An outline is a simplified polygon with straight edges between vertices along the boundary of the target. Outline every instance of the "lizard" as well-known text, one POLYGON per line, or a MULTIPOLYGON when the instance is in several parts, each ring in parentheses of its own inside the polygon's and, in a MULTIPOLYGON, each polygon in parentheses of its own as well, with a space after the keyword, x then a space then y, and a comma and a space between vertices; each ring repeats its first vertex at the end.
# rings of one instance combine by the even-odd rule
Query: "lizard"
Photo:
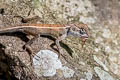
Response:
POLYGON ((56 41, 55 41, 59 54, 60 52, 59 56, 63 54, 61 50, 61 47, 59 42, 63 40, 68 36, 70 35, 82 38, 83 43, 84 42, 88 39, 89 35, 88 26, 85 24, 67 24, 65 25, 61 24, 63 25, 57 24, 22 24, 24 25, 20 25, 13 27, 2 29, 0 29, 0 35, 6 33, 21 32, 26 33, 24 34, 35 36, 24 45, 25 49, 29 51, 31 55, 33 52, 30 46, 36 39, 42 35, 53 35, 57 36, 56 41))

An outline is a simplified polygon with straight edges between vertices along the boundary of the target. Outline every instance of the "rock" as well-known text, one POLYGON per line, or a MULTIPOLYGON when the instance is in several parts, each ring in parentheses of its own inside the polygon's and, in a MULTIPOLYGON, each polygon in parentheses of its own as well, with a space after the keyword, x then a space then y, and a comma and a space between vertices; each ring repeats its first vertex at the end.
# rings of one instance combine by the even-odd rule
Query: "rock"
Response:
POLYGON ((92 80, 92 77, 93 75, 89 70, 86 74, 85 72, 86 78, 88 80, 92 80))
POLYGON ((104 29, 103 32, 103 34, 102 34, 104 38, 110 38, 111 34, 111 31, 108 29, 104 29))
POLYGON ((105 66, 107 65, 103 64, 103 62, 96 57, 98 56, 93 55, 94 60, 101 66, 105 69, 103 70, 109 71, 109 69, 105 66))
POLYGON ((73 76, 75 72, 71 69, 66 66, 62 67, 61 69, 63 72, 64 77, 67 78, 73 77, 73 76))
POLYGON ((90 13, 92 13, 95 9, 96 8, 92 5, 91 1, 87 0, 72 0, 74 1, 68 0, 60 0, 62 1, 57 0, 51 1, 47 0, 49 1, 38 0, 34 0, 35 8, 36 8, 35 10, 35 14, 39 16, 44 15, 40 12, 43 11, 43 6, 40 6, 42 2, 43 3, 47 4, 47 6, 50 10, 55 11, 53 15, 55 15, 57 19, 57 20, 61 20, 62 19, 66 21, 67 20, 68 22, 68 20, 70 21, 77 20, 84 23, 95 23, 95 19, 94 17, 90 17, 89 14, 90 13))
POLYGON ((99 37, 97 37, 95 41, 95 43, 101 43, 103 40, 103 38, 99 37))
POLYGON ((111 75, 100 68, 99 67, 95 67, 94 69, 96 73, 100 79, 101 80, 115 80, 111 75))
POLYGON ((109 55, 109 58, 108 59, 110 63, 108 64, 110 64, 109 67, 111 71, 119 77, 120 77, 120 54, 119 53, 117 54, 113 54, 109 55))
POLYGON ((95 19, 91 17, 87 17, 81 16, 80 20, 79 21, 86 23, 95 23, 95 19))
POLYGON ((85 79, 79 79, 82 80, 87 80, 85 79))
POLYGON ((56 69, 60 69, 62 66, 62 64, 60 60, 58 59, 58 55, 55 53, 49 50, 40 50, 34 57, 33 59, 34 71, 38 76, 54 76, 56 73, 56 69))
POLYGON ((109 53, 112 52, 111 48, 109 47, 111 46, 105 46, 105 52, 109 53))
POLYGON ((63 66, 62 68, 62 63, 61 62, 58 58, 58 55, 55 53, 49 50, 40 50, 34 57, 33 59, 34 71, 38 76, 46 76, 44 77, 50 76, 54 76, 56 74, 56 70, 58 69, 62 71, 62 75, 66 78, 68 78, 73 77, 73 76, 75 72, 71 69, 66 66, 63 66))

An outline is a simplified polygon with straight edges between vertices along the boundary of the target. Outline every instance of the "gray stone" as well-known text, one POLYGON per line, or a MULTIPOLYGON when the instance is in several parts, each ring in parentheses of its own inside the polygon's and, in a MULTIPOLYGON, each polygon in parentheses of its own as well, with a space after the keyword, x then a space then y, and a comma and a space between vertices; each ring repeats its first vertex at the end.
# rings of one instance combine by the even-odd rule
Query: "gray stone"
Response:
POLYGON ((94 69, 97 75, 99 76, 100 80, 115 80, 111 75, 100 68, 99 67, 95 67, 94 69))

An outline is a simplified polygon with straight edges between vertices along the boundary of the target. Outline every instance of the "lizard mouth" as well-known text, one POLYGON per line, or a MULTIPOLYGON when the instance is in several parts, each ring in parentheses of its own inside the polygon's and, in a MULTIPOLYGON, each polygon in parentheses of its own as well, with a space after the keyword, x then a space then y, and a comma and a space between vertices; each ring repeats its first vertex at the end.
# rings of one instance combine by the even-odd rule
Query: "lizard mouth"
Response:
POLYGON ((89 39, 87 38, 90 37, 86 34, 82 35, 81 38, 89 39))
POLYGON ((88 39, 88 35, 80 37, 82 38, 82 42, 84 42, 88 39))
POLYGON ((82 37, 82 39, 83 41, 88 39, 88 37, 82 37))

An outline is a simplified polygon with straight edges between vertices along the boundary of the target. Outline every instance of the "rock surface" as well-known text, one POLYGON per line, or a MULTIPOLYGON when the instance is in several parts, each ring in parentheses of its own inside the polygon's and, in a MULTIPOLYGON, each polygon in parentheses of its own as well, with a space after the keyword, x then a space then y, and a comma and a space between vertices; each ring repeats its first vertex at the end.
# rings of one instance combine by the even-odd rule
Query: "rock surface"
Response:
MULTIPOLYGON (((37 55, 38 52, 42 50, 49 50, 55 53, 51 56, 48 51, 47 53, 41 56, 44 59, 39 59, 41 63, 37 62, 36 64, 41 66, 36 66, 36 71, 31 65, 29 64, 33 61, 30 60, 30 55, 26 52, 28 51, 23 50, 23 46, 28 40, 32 38, 32 36, 29 36, 21 33, 4 35, 0 36, 0 54, 1 52, 0 61, 0 70, 0 77, 3 76, 5 77, 0 78, 5 80, 8 79, 16 80, 11 78, 15 77, 20 80, 48 80, 84 80, 119 80, 120 78, 120 21, 120 9, 120 1, 118 0, 0 0, 0 30, 4 28, 10 28, 15 25, 22 24, 25 22, 22 22, 20 17, 12 17, 15 16, 27 17, 34 16, 38 16, 41 18, 38 20, 31 20, 27 23, 37 23, 56 24, 79 23, 84 23, 88 25, 90 34, 89 32, 90 37, 82 48, 82 43, 80 38, 70 36, 64 40, 62 40, 61 47, 61 49, 64 53, 64 58, 62 57, 61 56, 59 60, 57 56, 56 46, 52 46, 56 49, 51 49, 51 45, 54 45, 55 38, 44 37, 41 37, 31 44, 34 54, 32 55, 37 55), (37 72, 38 73, 34 75, 34 69, 35 73, 37 72), (3 65, 8 66, 4 68, 3 65), (50 76, 48 77, 42 77, 44 76, 50 76)), ((42 54, 41 52, 40 55, 42 54)), ((38 60, 33 60, 36 61, 38 60)))
POLYGON ((97 74, 100 78, 100 80, 115 80, 110 74, 104 71, 100 68, 99 67, 95 67, 94 69, 97 74))
POLYGON ((62 71, 62 75, 66 78, 69 78, 73 76, 74 75, 74 71, 73 70, 68 68, 69 67, 63 66, 62 65, 62 64, 60 60, 58 59, 58 55, 55 53, 49 50, 41 50, 34 56, 33 60, 33 64, 35 73, 39 76, 45 76, 46 77, 55 76, 57 68, 58 69, 62 71))

